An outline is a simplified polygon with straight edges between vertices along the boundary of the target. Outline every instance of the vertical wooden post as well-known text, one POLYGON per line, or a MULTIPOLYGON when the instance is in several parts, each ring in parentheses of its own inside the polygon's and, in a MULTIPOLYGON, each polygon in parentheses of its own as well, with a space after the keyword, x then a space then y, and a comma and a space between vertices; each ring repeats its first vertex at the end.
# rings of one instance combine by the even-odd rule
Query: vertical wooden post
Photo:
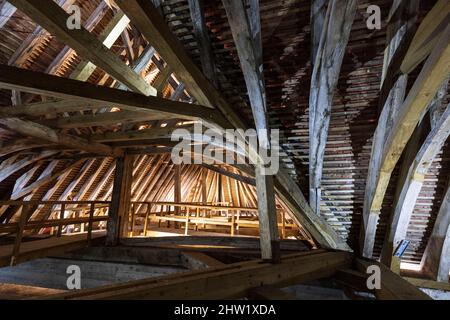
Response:
POLYGON ((285 223, 285 212, 283 209, 282 214, 282 239, 285 239, 286 238, 285 223))
POLYGON ((237 217, 236 221, 237 223, 236 228, 236 232, 239 236, 239 224, 241 212, 239 209, 237 212, 237 217))
POLYGON ((186 215, 185 230, 185 236, 189 235, 188 234, 189 226, 189 208, 186 207, 186 215))
POLYGON ((108 219, 106 245, 113 246, 118 244, 119 238, 127 234, 131 194, 133 163, 133 156, 127 155, 126 156, 117 158, 111 204, 110 209, 110 213, 108 219))
POLYGON ((95 208, 95 204, 93 201, 90 205, 89 218, 88 227, 87 240, 88 246, 91 246, 92 239, 93 221, 94 214, 95 208))
POLYGON ((22 208, 22 210, 18 227, 18 229, 11 256, 10 262, 10 266, 14 266, 16 264, 17 258, 20 252, 20 248, 23 236, 24 228, 28 220, 28 218, 30 214, 30 209, 29 205, 24 204, 22 208))
MULTIPOLYGON (((174 170, 174 202, 177 203, 181 203, 181 165, 175 165, 174 170)), ((180 214, 180 210, 181 208, 177 206, 174 207, 175 212, 175 216, 180 214)), ((179 223, 175 223, 176 225, 179 223)))
POLYGON ((144 237, 146 237, 147 236, 148 222, 149 217, 150 213, 151 205, 149 202, 147 205, 146 216, 145 214, 144 229, 144 237))
MULTIPOLYGON (((259 0, 254 0, 250 1, 250 14, 247 13, 242 1, 226 0, 222 0, 228 19, 244 76, 248 93, 253 116, 258 134, 258 139, 259 147, 266 151, 271 151, 271 145, 270 136, 268 132, 268 125, 266 96, 264 83, 262 59, 261 30, 259 0)), ((257 155, 251 155, 255 163, 255 171, 259 218, 260 222, 260 231, 261 253, 263 259, 280 262, 279 242, 276 218, 273 176, 265 173, 263 160, 257 150, 252 151, 257 155)), ((270 154, 267 152, 263 154, 270 154)))
MULTIPOLYGON (((65 204, 63 203, 62 205, 61 203, 61 207, 59 219, 62 223, 62 219, 63 221, 65 217, 64 218, 65 208, 65 204)), ((57 237, 61 237, 62 233, 63 226, 65 225, 61 224, 58 226, 57 237)))
MULTIPOLYGON (((206 168, 203 168, 202 170, 201 183, 201 190, 202 200, 202 204, 206 205, 207 203, 207 176, 208 172, 206 168)), ((205 219, 207 216, 207 209, 202 209, 202 215, 205 219)), ((205 228, 205 224, 203 224, 203 229, 205 228)))
MULTIPOLYGON (((196 218, 198 219, 200 216, 200 208, 196 208, 196 218)), ((195 231, 198 231, 198 223, 196 223, 195 226, 195 231)))
POLYGON ((231 236, 234 236, 235 234, 235 212, 233 209, 231 219, 231 236))
POLYGON ((136 218, 136 207, 134 203, 132 203, 131 206, 131 237, 135 236, 134 235, 135 226, 136 218))

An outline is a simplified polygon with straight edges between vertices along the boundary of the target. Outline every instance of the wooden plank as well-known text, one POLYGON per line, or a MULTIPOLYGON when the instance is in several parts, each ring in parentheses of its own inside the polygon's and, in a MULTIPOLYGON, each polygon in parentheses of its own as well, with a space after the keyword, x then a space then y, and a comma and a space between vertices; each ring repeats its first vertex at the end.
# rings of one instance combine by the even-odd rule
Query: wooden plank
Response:
POLYGON ((111 107, 117 107, 133 111, 139 111, 144 112, 149 111, 152 115, 156 110, 160 116, 173 115, 181 118, 194 119, 203 119, 207 121, 213 121, 219 124, 226 124, 225 120, 216 110, 206 107, 187 103, 172 101, 151 96, 147 97, 140 94, 99 86, 84 82, 44 74, 23 69, 0 65, 0 88, 11 89, 16 89, 27 92, 58 97, 63 99, 82 100, 88 103, 101 104, 111 107))
POLYGON ((350 34, 356 10, 357 1, 334 0, 329 3, 323 26, 323 30, 320 41, 315 60, 311 83, 311 88, 309 102, 309 155, 310 205, 313 211, 320 216, 321 188, 321 184, 323 168, 323 160, 328 133, 334 92, 339 78, 340 71, 350 34))
POLYGON ((351 261, 351 254, 339 252, 319 253, 312 252, 304 254, 296 254, 283 257, 280 264, 272 264, 259 260, 228 265, 221 267, 173 275, 156 279, 148 279, 107 286, 52 296, 55 299, 111 299, 122 298, 133 299, 137 298, 144 299, 217 299, 236 298, 248 296, 248 290, 263 285, 285 286, 315 279, 331 276, 338 269, 349 265, 351 261))
POLYGON ((63 133, 59 133, 48 127, 32 122, 15 118, 6 118, 4 119, 0 119, 0 124, 1 124, 9 129, 20 133, 26 136, 30 136, 39 139, 79 150, 112 156, 120 154, 120 150, 115 150, 108 146, 100 143, 90 142, 79 137, 63 133))
MULTIPOLYGON (((392 172, 416 126, 426 108, 432 100, 444 81, 446 80, 450 71, 450 24, 442 35, 437 45, 428 59, 395 118, 391 129, 388 134, 383 146, 383 151, 380 158, 379 169, 372 175, 368 177, 364 207, 364 232, 372 238, 374 237, 374 232, 385 194, 392 172)), ((371 249, 372 245, 366 245, 363 254, 368 258, 371 254, 371 249)), ((363 235, 362 240, 367 241, 368 236, 363 235)))
POLYGON ((363 273, 367 273, 367 268, 374 265, 379 267, 381 272, 380 278, 381 284, 381 289, 375 289, 375 295, 377 299, 384 300, 431 300, 431 298, 420 290, 398 275, 394 273, 387 267, 374 261, 364 260, 360 259, 356 259, 356 264, 359 271, 363 273))
POLYGON ((69 17, 67 13, 52 0, 43 0, 38 3, 32 0, 11 0, 11 3, 47 30, 58 37, 62 41, 70 46, 82 56, 107 72, 119 81, 125 84, 131 89, 146 95, 156 95, 156 90, 147 83, 118 57, 107 48, 93 35, 83 28, 71 30, 67 28, 66 23, 69 17))

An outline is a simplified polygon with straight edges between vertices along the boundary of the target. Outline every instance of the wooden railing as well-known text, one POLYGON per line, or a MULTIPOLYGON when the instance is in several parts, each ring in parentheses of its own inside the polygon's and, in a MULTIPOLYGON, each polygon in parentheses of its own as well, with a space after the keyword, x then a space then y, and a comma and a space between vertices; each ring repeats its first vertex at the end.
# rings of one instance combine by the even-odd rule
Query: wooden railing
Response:
MULTIPOLYGON (((170 222, 179 223, 184 223, 184 232, 187 236, 189 231, 189 226, 193 226, 196 231, 200 225, 204 227, 208 225, 225 226, 230 228, 230 235, 234 236, 242 227, 259 229, 259 222, 256 218, 258 209, 253 207, 241 207, 212 204, 190 203, 160 202, 132 202, 130 207, 129 222, 131 227, 130 236, 140 235, 142 232, 136 232, 136 221, 138 217, 143 217, 144 221, 142 233, 145 237, 149 228, 149 222, 153 222, 158 223, 159 228, 162 222, 167 222, 170 227, 170 222), (250 220, 241 213, 253 213, 250 220), (216 214, 214 217, 211 213, 216 214)), ((282 238, 286 238, 286 229, 297 229, 296 225, 292 223, 286 223, 285 212, 280 210, 280 217, 278 225, 282 238)))
POLYGON ((16 235, 11 255, 11 265, 14 265, 16 258, 20 252, 20 248, 24 234, 26 230, 34 230, 39 233, 44 234, 48 233, 60 238, 63 233, 67 234, 78 233, 72 231, 76 228, 63 230, 65 226, 80 225, 79 233, 87 233, 87 245, 91 244, 94 223, 98 223, 97 227, 108 219, 107 213, 109 209, 109 202, 101 201, 0 201, 0 207, 6 206, 10 209, 14 208, 20 211, 20 216, 18 222, 8 223, 0 225, 0 234, 5 235, 17 234, 16 235), (43 207, 45 207, 49 210, 48 219, 44 220, 30 220, 34 213, 43 207), (87 230, 84 226, 87 225, 87 230))

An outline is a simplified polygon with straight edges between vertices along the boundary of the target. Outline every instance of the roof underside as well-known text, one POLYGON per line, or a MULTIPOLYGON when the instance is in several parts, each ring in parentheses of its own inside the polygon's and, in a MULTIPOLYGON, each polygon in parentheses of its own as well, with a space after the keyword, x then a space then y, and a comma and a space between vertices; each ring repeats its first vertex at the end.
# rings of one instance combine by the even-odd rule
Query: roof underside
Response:
MULTIPOLYGON (((372 139, 378 120, 378 103, 384 52, 386 45, 386 27, 369 34, 364 20, 367 6, 377 4, 387 13, 393 2, 389 0, 360 0, 335 94, 325 155, 322 183, 322 201, 321 214, 352 247, 357 246, 372 139)), ((270 126, 281 130, 281 145, 283 153, 283 164, 298 182, 307 199, 308 185, 308 104, 311 78, 310 43, 310 0, 288 0, 282 1, 260 0, 265 78, 270 126)), ((72 200, 91 177, 96 176, 90 187, 79 200, 109 200, 111 195, 115 161, 111 158, 91 158, 78 162, 74 158, 79 152, 71 150, 56 150, 58 154, 52 154, 19 170, 0 183, 0 199, 10 199, 17 181, 30 172, 34 172, 25 186, 32 183, 49 170, 56 172, 73 164, 72 169, 34 191, 26 200, 72 200)), ((225 11, 220 0, 205 1, 205 15, 219 76, 221 91, 238 113, 250 124, 252 120, 245 84, 225 11)), ((439 155, 434 161, 417 201, 408 231, 408 239, 412 242, 404 256, 404 261, 419 263, 441 203, 450 175, 450 147, 447 141, 439 155)), ((17 10, 0 30, 0 64, 11 64, 11 58, 31 36, 36 40, 24 54, 19 67, 46 73, 65 46, 57 38, 46 33, 35 34, 37 25, 23 13, 17 10)), ((135 187, 134 200, 160 201, 173 199, 173 173, 169 154, 138 155, 135 160, 135 187)), ((162 11, 168 25, 200 68, 199 51, 194 34, 187 0, 167 0, 162 2, 162 11)), ((255 187, 224 177, 224 200, 235 205, 252 207, 256 206, 255 187)), ((385 197, 376 239, 374 256, 379 255, 383 242, 387 218, 391 210, 398 174, 395 170, 385 197)), ((183 166, 184 201, 200 201, 199 183, 199 166, 183 166)), ((113 124, 106 126, 63 128, 67 132, 80 135, 98 134, 122 130, 124 124, 113 124)), ((51 73, 67 78, 82 59, 72 51, 51 73)), ((43 146, 20 153, 0 154, 0 167, 38 154, 49 148, 43 146)), ((151 84, 156 81, 160 72, 157 66, 163 60, 157 54, 142 73, 151 84)), ((78 1, 84 23, 103 2, 99 0, 78 1)), ((27 139, 0 126, 0 136, 3 146, 11 146, 27 139)), ((115 15, 112 8, 106 7, 103 17, 90 29, 94 34, 99 35, 115 15)), ((87 81, 105 86, 114 86, 115 80, 98 68, 87 81)), ((134 122, 132 128, 158 128, 175 125, 182 120, 134 122)), ((128 34, 136 50, 146 47, 146 41, 137 29, 129 24, 128 34)), ((120 36, 111 49, 125 61, 130 59, 125 41, 120 36)), ((11 91, 0 89, 0 106, 11 106, 11 91)), ((30 102, 40 102, 42 97, 23 93, 21 99, 30 102)), ((163 91, 166 98, 172 97, 176 89, 168 83, 163 91)), ((186 90, 176 98, 182 101, 193 102, 186 90)), ((432 6, 435 1, 426 1, 422 6, 423 16, 432 6)), ((213 187, 207 201, 217 201, 217 194, 213 187)), ((210 172, 211 185, 215 185, 219 174, 210 172)), ((450 102, 450 95, 443 102, 443 106, 450 102)), ((63 118, 62 114, 48 116, 63 118)), ((7 214, 0 211, 2 220, 7 214)), ((72 112, 70 116, 80 116, 72 112)), ((144 147, 159 145, 154 143, 144 147)))

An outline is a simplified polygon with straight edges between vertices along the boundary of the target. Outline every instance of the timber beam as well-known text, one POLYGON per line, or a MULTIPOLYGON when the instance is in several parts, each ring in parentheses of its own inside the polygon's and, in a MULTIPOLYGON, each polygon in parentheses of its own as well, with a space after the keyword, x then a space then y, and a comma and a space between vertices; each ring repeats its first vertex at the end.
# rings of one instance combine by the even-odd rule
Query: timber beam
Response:
POLYGON ((185 118, 190 119, 203 119, 207 121, 212 121, 226 127, 228 124, 223 118, 217 110, 207 107, 149 96, 148 97, 141 94, 99 86, 84 82, 45 74, 3 65, 0 65, 0 88, 23 91, 38 94, 57 97, 62 99, 77 100, 85 101, 87 104, 92 103, 96 105, 101 104, 105 106, 122 108, 132 111, 149 112, 153 115, 185 118))
POLYGON ((436 156, 440 152, 450 133, 450 105, 448 105, 446 110, 441 117, 435 128, 431 131, 416 156, 414 160, 409 168, 407 176, 401 190, 392 218, 392 222, 388 228, 385 242, 383 247, 382 256, 382 262, 386 265, 390 266, 392 257, 395 250, 402 240, 406 238, 408 228, 412 214, 427 174, 436 156))
POLYGON ((259 260, 233 264, 196 271, 172 275, 155 279, 147 279, 112 285, 93 289, 88 289, 45 297, 56 299, 181 299, 224 299, 239 298, 248 296, 251 289, 262 285, 285 286, 321 278, 332 276, 338 269, 347 267, 351 264, 352 258, 351 254, 344 252, 325 252, 321 250, 316 250, 309 252, 283 256, 280 264, 273 264, 259 260))
POLYGON ((322 178, 324 157, 331 115, 331 110, 334 92, 337 85, 342 64, 354 18, 356 12, 357 4, 356 0, 334 0, 329 3, 321 34, 319 45, 317 49, 311 83, 311 90, 309 100, 309 173, 310 205, 315 214, 320 215, 321 189, 321 182, 322 178))
POLYGON ((51 0, 42 0, 38 2, 31 0, 9 0, 13 5, 33 19, 37 23, 71 47, 87 60, 93 63, 104 70, 116 79, 126 85, 134 91, 139 92, 147 96, 150 95, 156 96, 156 90, 151 86, 105 46, 92 34, 84 28, 70 30, 67 26, 67 22, 69 18, 69 14, 55 2, 51 0))
POLYGON ((364 257, 369 257, 372 255, 373 243, 369 240, 374 238, 379 215, 387 187, 392 173, 406 145, 418 123, 425 112, 427 107, 432 101, 438 91, 450 73, 450 25, 448 25, 442 34, 428 59, 405 100, 400 107, 399 110, 393 119, 393 124, 390 130, 385 134, 386 138, 383 142, 379 160, 378 169, 369 177, 367 182, 363 216, 364 222, 361 239, 364 257))
POLYGON ((8 118, 6 119, 0 119, 0 124, 12 130, 24 135, 29 136, 53 143, 88 152, 93 152, 104 155, 115 156, 119 155, 121 153, 119 150, 115 150, 109 146, 99 143, 90 142, 82 138, 64 133, 59 133, 50 128, 44 126, 36 123, 15 118, 8 118))

